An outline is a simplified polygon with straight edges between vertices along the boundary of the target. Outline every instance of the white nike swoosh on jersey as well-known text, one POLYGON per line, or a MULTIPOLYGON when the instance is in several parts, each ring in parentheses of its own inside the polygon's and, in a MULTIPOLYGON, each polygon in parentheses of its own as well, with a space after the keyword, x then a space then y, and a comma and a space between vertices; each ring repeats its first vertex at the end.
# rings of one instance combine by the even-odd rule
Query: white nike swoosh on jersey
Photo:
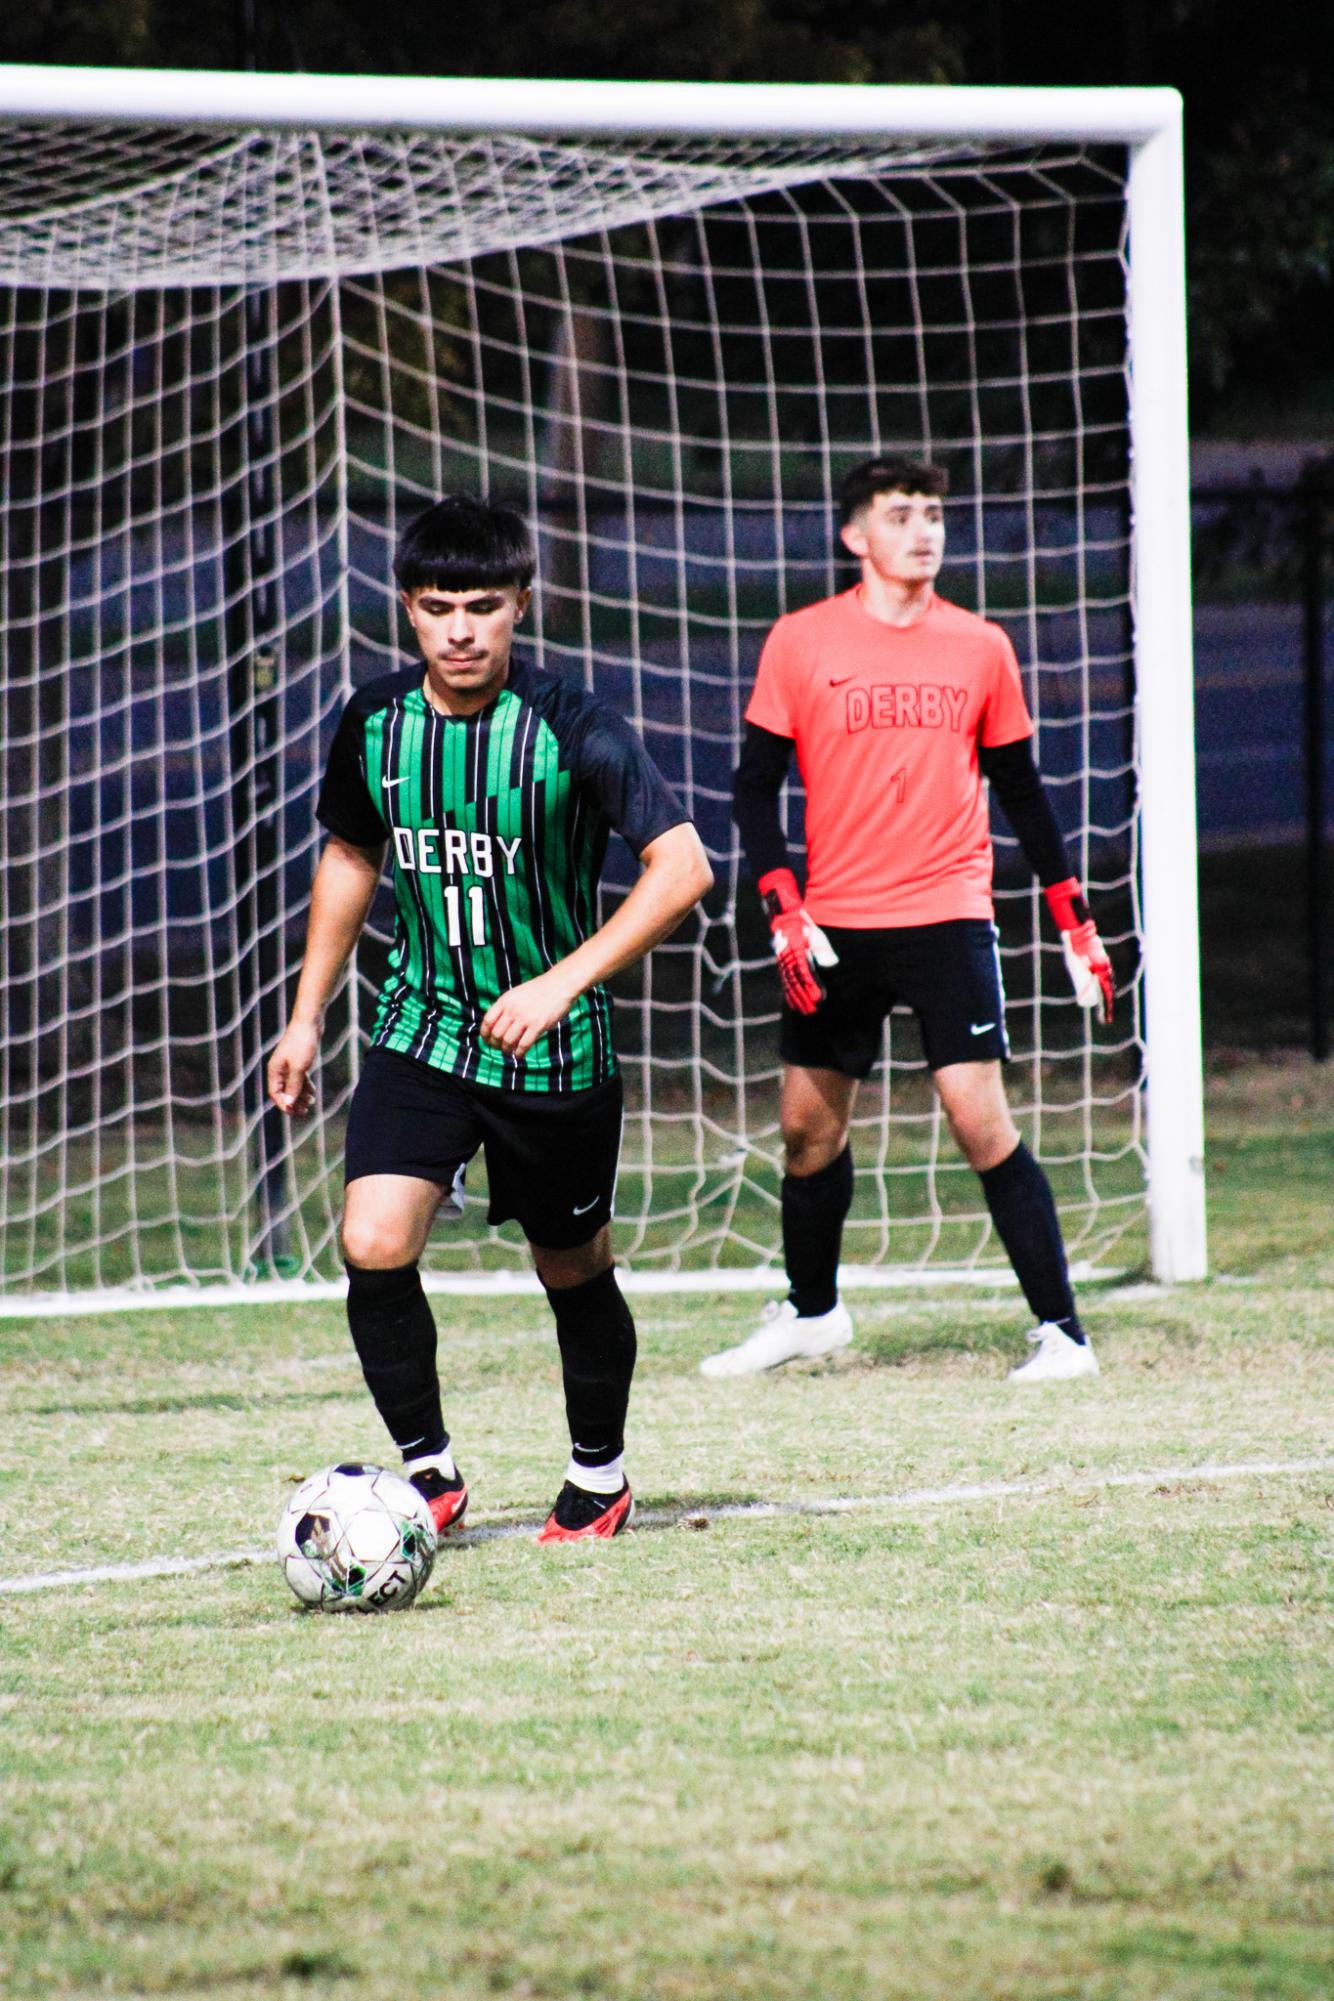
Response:
POLYGON ((384 779, 383 784, 386 789, 405 783, 407 775, 405 774, 397 777, 384 779))
POLYGON ((572 1209, 572 1215, 578 1216, 590 1210, 596 1205, 598 1199, 595 1195, 593 1199, 583 1205, 577 1206, 572 1209))
POLYGON ((977 1035, 984 1033, 995 1026, 995 1021, 990 1021, 980 1024, 970 1024, 970 1034, 977 1035))

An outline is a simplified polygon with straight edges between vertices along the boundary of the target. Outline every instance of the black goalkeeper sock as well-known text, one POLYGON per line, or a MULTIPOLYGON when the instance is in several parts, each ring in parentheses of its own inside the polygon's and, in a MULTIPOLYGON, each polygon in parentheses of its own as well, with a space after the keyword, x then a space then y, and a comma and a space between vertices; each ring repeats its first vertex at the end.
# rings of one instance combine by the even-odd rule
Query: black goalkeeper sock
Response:
POLYGON ((1047 1176, 1021 1140, 1010 1156, 979 1176, 995 1228, 1007 1252, 1026 1299, 1037 1320, 1056 1324, 1080 1345, 1086 1341, 1076 1313, 1058 1216, 1047 1176))
POLYGON ((347 1309, 350 1330, 368 1387, 391 1436, 405 1457, 423 1457, 444 1450, 449 1441, 443 1423, 436 1363, 437 1330, 415 1262, 395 1269, 365 1269, 346 1263, 349 1285, 347 1309))
POLYGON ((784 1175, 781 1186, 782 1237, 790 1297, 800 1317, 819 1316, 832 1310, 838 1299, 837 1279, 843 1226, 853 1199, 853 1168, 850 1148, 846 1146, 836 1159, 811 1176, 784 1175))
POLYGON ((623 1453, 625 1423, 637 1347, 634 1319, 619 1287, 613 1267, 571 1289, 545 1288, 555 1319, 561 1357, 573 1463, 589 1467, 608 1465, 623 1453))

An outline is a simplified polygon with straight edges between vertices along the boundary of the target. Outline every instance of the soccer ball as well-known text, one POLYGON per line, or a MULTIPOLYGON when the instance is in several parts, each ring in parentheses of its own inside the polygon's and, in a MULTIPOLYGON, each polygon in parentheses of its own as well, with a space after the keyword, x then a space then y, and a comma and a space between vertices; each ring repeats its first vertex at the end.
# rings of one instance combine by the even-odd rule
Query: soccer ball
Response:
POLYGON ((428 1580, 436 1556, 437 1538, 428 1503, 405 1478, 382 1467, 350 1462, 329 1467, 305 1480, 288 1501, 278 1525, 277 1548, 284 1577, 302 1604, 330 1612, 381 1612, 408 1608, 428 1580))

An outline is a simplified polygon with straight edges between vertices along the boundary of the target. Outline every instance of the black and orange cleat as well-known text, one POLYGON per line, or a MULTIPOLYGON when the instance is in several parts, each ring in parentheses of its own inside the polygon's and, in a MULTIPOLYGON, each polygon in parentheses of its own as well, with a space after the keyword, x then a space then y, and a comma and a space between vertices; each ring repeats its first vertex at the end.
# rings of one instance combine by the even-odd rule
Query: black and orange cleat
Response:
POLYGON ((457 1471, 448 1479, 437 1466, 427 1466, 408 1475, 412 1485, 428 1503, 437 1534, 441 1536, 461 1523, 468 1504, 468 1494, 463 1475, 457 1471))
POLYGON ((563 1486, 552 1511, 537 1538, 539 1543, 568 1542, 577 1540, 608 1539, 619 1534, 631 1524, 634 1512, 634 1501, 627 1481, 617 1494, 608 1495, 591 1492, 567 1480, 563 1486))

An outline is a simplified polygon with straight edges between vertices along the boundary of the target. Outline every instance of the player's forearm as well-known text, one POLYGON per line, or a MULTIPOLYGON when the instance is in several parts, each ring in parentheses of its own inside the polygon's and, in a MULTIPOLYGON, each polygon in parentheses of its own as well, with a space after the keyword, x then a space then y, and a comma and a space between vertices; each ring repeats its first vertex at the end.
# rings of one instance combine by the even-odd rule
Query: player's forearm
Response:
POLYGON ((642 851, 643 872, 631 892, 613 916, 577 949, 539 975, 500 995, 480 1023, 482 1040, 512 1056, 521 1056, 569 1010, 579 995, 640 958, 675 927, 711 885, 713 874, 693 826, 683 823, 655 839, 642 851))
POLYGON ((320 1027, 329 1000, 359 939, 378 885, 381 867, 380 858, 332 838, 324 850, 314 881, 303 962, 291 1016, 292 1021, 320 1027))
POLYGON ((734 775, 732 817, 738 829, 742 850, 755 881, 790 866, 790 856, 783 831, 779 803, 792 751, 792 742, 754 724, 747 724, 740 762, 734 775))
POLYGON ((632 890, 611 917, 556 968, 569 982, 571 999, 637 961, 677 927, 713 883, 712 869, 694 827, 685 823, 661 836, 645 850, 643 870, 632 890))
POLYGON ((1072 873, 1067 848, 1040 773, 1033 758, 1030 738, 1006 745, 979 748, 979 762, 1031 868, 1044 886, 1066 880, 1072 873))

